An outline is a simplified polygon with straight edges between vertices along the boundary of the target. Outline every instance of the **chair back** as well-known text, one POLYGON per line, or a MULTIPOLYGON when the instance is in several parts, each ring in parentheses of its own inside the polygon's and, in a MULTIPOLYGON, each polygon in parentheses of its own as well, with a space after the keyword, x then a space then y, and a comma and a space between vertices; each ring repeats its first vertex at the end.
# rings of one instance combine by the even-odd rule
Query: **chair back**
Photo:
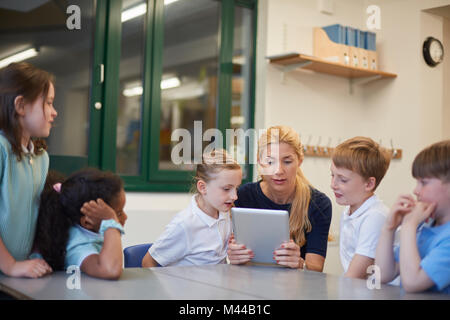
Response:
POLYGON ((124 249, 124 264, 125 268, 129 268, 140 267, 142 266, 142 260, 149 249, 152 245, 152 243, 148 243, 146 244, 141 244, 128 247, 124 249))

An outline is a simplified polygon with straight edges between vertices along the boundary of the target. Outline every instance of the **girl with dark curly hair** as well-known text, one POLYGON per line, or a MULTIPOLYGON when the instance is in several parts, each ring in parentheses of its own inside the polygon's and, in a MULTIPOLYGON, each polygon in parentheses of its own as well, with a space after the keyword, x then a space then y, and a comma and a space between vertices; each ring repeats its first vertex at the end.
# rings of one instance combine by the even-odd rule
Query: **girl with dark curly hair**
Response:
POLYGON ((34 248, 54 270, 61 270, 74 265, 78 267, 84 272, 91 276, 108 279, 118 279, 121 275, 123 262, 121 236, 127 216, 123 210, 125 203, 125 194, 122 180, 115 174, 94 169, 83 169, 73 174, 66 179, 56 172, 49 172, 41 198, 34 248))

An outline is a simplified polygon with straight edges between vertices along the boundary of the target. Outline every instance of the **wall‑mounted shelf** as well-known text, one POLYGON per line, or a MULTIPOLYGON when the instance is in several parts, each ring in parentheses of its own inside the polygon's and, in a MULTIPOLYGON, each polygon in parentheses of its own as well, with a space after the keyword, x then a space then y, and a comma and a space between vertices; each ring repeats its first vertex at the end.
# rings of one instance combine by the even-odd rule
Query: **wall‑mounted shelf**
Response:
POLYGON ((346 78, 350 79, 350 91, 352 91, 352 84, 365 83, 373 80, 385 78, 394 78, 398 76, 396 74, 375 70, 360 68, 329 61, 319 58, 307 55, 296 53, 287 53, 279 55, 266 57, 270 60, 270 63, 277 65, 283 71, 283 78, 285 73, 299 68, 346 78))

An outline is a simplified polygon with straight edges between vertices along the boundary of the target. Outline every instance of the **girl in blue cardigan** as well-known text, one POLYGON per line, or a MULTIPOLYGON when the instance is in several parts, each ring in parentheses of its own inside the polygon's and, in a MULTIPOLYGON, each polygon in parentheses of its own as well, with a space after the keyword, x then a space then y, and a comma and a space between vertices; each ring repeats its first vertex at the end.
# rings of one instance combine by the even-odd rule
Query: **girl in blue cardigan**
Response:
POLYGON ((48 72, 41 70, 27 63, 13 63, 0 70, 0 271, 9 276, 38 278, 52 271, 49 265, 42 259, 28 259, 32 247, 38 213, 39 199, 48 172, 49 160, 45 144, 42 140, 31 139, 48 137, 54 120, 57 114, 53 106, 54 94, 53 78, 48 72))

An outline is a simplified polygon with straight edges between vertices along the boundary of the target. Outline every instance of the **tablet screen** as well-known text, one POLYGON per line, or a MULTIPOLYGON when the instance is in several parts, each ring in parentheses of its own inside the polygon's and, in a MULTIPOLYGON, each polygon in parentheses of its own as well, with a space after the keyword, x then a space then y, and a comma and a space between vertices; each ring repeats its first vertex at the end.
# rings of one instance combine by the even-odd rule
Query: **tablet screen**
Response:
POLYGON ((284 242, 289 241, 289 216, 288 211, 282 210, 274 210, 247 208, 239 208, 235 207, 231 209, 232 216, 233 230, 235 239, 238 244, 243 244, 254 252, 254 258, 250 261, 260 263, 277 263, 273 258, 273 251, 278 248, 284 242))

